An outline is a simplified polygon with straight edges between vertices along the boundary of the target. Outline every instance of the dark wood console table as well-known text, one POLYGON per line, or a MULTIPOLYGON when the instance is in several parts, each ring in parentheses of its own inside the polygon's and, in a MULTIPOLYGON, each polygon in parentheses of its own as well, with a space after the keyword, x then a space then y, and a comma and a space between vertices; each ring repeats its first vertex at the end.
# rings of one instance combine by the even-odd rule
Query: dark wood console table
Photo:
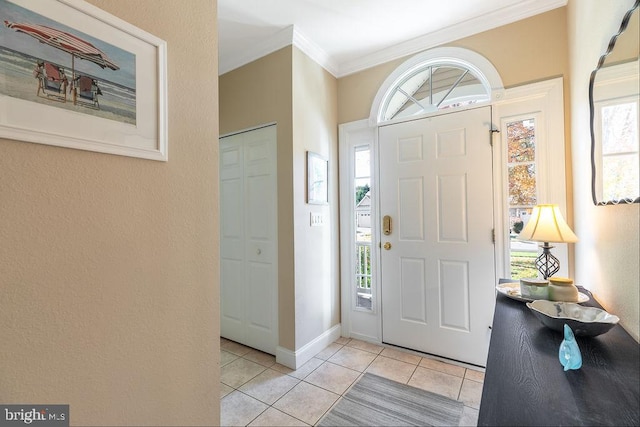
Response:
MULTIPOLYGON (((593 425, 640 425, 640 345, 619 325, 599 337, 576 337, 583 359, 582 369, 565 372, 558 359, 559 346, 563 338, 562 333, 545 328, 523 303, 498 293, 479 415, 478 425, 496 426, 543 425, 570 426, 593 425)), ((586 305, 602 308, 593 298, 586 305)))

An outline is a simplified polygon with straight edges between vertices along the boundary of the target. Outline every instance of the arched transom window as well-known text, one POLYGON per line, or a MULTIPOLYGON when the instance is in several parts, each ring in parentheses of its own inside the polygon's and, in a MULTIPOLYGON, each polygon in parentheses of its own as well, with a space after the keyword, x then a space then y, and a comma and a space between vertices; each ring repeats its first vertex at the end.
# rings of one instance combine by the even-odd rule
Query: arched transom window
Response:
POLYGON ((387 122, 446 109, 466 106, 481 103, 488 103, 500 97, 503 90, 501 79, 492 64, 483 57, 471 51, 459 48, 437 48, 418 55, 407 61, 392 73, 381 87, 372 106, 371 118, 375 123, 387 122))

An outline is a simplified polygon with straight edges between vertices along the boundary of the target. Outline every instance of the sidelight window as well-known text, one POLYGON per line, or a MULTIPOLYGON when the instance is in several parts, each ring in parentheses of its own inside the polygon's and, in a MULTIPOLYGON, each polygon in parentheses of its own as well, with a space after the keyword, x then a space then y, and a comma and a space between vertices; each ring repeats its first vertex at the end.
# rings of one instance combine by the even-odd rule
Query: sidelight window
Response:
POLYGON ((372 212, 371 183, 371 153, 370 144, 354 147, 354 198, 355 210, 354 214, 355 246, 355 276, 356 308, 372 310, 372 227, 371 216, 372 212))
POLYGON ((511 277, 514 279, 532 277, 537 277, 537 272, 534 261, 537 256, 537 247, 535 243, 519 241, 516 238, 526 224, 531 214, 533 207, 538 203, 536 179, 536 119, 528 117, 506 123, 507 139, 508 198, 509 224, 510 228, 509 245, 511 277))

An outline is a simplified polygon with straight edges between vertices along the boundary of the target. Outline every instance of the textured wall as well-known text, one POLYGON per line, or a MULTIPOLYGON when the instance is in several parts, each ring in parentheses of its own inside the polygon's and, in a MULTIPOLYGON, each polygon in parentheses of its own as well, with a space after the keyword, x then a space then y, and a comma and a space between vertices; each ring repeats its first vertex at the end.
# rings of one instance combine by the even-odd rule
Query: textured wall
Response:
POLYGON ((575 231, 580 240, 576 245, 576 279, 578 283, 583 283, 596 293, 599 301, 605 308, 620 317, 622 325, 636 340, 640 339, 640 208, 639 204, 611 206, 594 206, 591 199, 591 185, 589 115, 588 89, 590 73, 595 67, 600 56, 605 51, 611 36, 618 31, 622 17, 633 4, 633 0, 624 0, 613 2, 604 2, 597 0, 570 0, 568 7, 569 43, 571 55, 571 79, 572 141, 574 181, 575 231))
POLYGON ((70 403, 71 425, 214 425, 219 423, 219 359, 217 171, 217 140, 218 136, 216 0, 192 0, 187 4, 170 0, 90 0, 96 6, 168 42, 169 159, 166 163, 0 139, 0 358, 0 403, 70 403))

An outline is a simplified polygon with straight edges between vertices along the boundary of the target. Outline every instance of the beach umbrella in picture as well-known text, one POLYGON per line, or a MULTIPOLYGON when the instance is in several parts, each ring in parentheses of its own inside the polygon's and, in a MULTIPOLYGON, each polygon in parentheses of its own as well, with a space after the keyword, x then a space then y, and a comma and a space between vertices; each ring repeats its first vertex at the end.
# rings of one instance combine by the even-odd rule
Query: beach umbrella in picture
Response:
POLYGON ((40 42, 61 50, 71 55, 72 85, 75 78, 75 57, 90 61, 103 68, 108 68, 114 70, 118 70, 119 66, 112 61, 104 52, 97 48, 92 44, 72 34, 46 26, 36 24, 22 23, 13 23, 5 20, 3 24, 7 27, 36 38, 40 42))

